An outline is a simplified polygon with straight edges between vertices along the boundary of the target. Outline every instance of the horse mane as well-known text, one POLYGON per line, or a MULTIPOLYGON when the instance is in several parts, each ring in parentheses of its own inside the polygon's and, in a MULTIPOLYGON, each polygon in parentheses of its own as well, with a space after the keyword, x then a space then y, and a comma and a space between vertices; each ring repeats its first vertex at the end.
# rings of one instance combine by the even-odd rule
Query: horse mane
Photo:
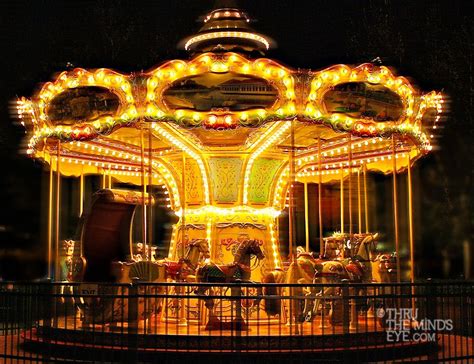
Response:
POLYGON ((357 234, 356 240, 357 248, 356 256, 362 256, 361 251, 368 254, 367 260, 371 260, 371 254, 372 252, 370 248, 370 245, 375 243, 378 234, 360 234, 362 235, 357 234))
POLYGON ((252 240, 246 239, 240 243, 236 252, 234 256, 234 263, 238 262, 241 258, 243 253, 246 251, 252 240))
POLYGON ((209 247, 207 243, 207 239, 197 238, 199 239, 192 239, 187 245, 186 256, 188 256, 192 248, 198 248, 200 252, 207 256, 210 254, 209 249, 209 247), (200 249, 200 247, 204 242, 206 249, 202 250, 202 246, 200 249))

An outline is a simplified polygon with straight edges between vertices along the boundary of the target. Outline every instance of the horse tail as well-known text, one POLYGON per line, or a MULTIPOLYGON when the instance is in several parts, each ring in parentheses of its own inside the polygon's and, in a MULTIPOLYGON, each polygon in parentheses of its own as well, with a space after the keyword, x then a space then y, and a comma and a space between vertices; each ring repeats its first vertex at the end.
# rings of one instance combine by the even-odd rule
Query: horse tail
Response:
POLYGON ((263 286, 264 304, 264 310, 269 316, 273 316, 281 313, 281 298, 278 293, 278 288, 274 285, 276 282, 275 276, 273 272, 271 272, 264 276, 262 282, 267 285, 263 286))

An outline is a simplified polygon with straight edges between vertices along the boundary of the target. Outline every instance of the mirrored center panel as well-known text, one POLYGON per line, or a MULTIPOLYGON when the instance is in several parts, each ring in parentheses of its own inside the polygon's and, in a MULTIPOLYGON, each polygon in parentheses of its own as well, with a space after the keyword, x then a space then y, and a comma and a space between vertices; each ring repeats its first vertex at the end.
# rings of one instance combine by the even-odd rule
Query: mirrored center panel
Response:
POLYGON ((222 74, 208 72, 200 75, 192 76, 180 79, 174 82, 169 88, 164 91, 163 96, 164 102, 169 109, 187 109, 205 112, 218 109, 223 109, 233 111, 239 111, 257 108, 271 108, 277 100, 278 96, 278 90, 265 80, 257 77, 230 72, 222 74))

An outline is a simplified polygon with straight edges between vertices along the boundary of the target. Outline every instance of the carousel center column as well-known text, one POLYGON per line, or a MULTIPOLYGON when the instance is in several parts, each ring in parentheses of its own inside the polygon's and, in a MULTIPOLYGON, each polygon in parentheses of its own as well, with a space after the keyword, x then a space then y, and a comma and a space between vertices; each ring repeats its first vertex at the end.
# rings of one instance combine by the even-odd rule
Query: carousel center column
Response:
POLYGON ((272 270, 281 265, 277 239, 278 235, 276 219, 280 212, 272 206, 271 200, 276 184, 277 176, 285 162, 283 159, 265 157, 251 158, 249 153, 229 153, 225 155, 218 153, 203 155, 204 169, 192 158, 187 158, 185 170, 182 164, 182 158, 176 158, 170 162, 177 174, 177 180, 183 180, 184 189, 186 196, 186 206, 184 220, 181 208, 177 213, 180 217, 180 221, 174 227, 169 257, 175 259, 179 257, 182 250, 181 241, 185 243, 194 239, 208 239, 212 261, 217 264, 231 264, 239 244, 246 240, 257 240, 265 255, 263 262, 252 261, 252 279, 259 280, 267 270, 272 270), (207 181, 209 188, 209 196, 206 196, 204 185, 207 181), (203 178, 203 170, 208 175, 203 178))

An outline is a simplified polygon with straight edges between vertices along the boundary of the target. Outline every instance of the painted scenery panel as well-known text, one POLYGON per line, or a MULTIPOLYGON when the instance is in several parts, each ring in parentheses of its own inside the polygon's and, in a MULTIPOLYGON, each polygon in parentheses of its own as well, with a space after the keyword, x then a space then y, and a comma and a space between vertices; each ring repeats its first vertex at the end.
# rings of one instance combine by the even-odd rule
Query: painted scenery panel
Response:
POLYGON ((353 83, 346 83, 340 84, 324 94, 323 99, 324 106, 329 113, 343 113, 355 118, 370 118, 376 121, 396 121, 401 117, 403 109, 403 105, 399 96, 384 86, 370 84, 363 82, 355 82, 353 83))
POLYGON ((214 109, 227 109, 233 111, 245 110, 255 108, 269 108, 276 102, 278 94, 277 90, 264 79, 229 72, 224 74, 205 73, 201 75, 184 78, 174 82, 164 93, 163 97, 166 104, 170 109, 190 109, 198 111, 210 111, 214 109))
POLYGON ((70 125, 78 122, 91 121, 104 116, 111 116, 115 115, 119 107, 120 103, 119 97, 107 89, 100 87, 80 87, 67 90, 54 98, 47 109, 47 113, 50 120, 55 124, 59 124, 70 125))

